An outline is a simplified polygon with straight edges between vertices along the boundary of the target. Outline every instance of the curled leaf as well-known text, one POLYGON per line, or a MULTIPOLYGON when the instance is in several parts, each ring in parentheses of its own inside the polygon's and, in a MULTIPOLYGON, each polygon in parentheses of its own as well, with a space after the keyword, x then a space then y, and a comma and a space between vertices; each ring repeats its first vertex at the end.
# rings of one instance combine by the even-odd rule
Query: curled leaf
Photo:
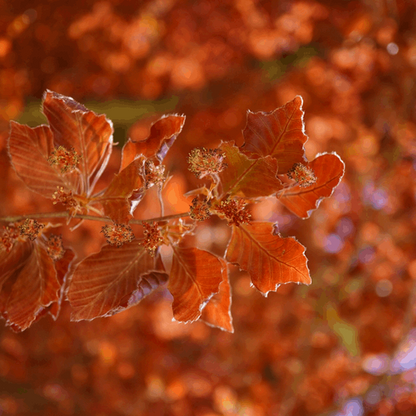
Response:
POLYGON ((315 183, 308 187, 303 187, 299 185, 282 190, 277 195, 279 201, 300 218, 308 218, 311 214, 319 205, 323 198, 331 196, 336 186, 340 183, 345 171, 345 164, 336 153, 325 153, 320 155, 310 163, 308 165, 313 172, 317 179, 315 183))

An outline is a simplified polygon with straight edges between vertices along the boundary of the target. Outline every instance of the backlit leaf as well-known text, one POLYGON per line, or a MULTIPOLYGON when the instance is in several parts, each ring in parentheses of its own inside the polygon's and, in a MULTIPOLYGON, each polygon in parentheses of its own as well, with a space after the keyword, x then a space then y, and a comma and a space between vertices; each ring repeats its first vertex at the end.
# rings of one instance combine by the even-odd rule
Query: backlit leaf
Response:
POLYGON ((226 253, 226 261, 236 264, 242 269, 248 272, 255 287, 267 297, 268 291, 276 291, 281 284, 288 283, 299 283, 310 284, 311 280, 305 254, 305 247, 298 242, 294 237, 284 238, 277 233, 273 233, 274 229, 273 224, 268 222, 254 222, 250 225, 241 225, 238 227, 233 227, 232 235, 226 253))
POLYGON ((0 251, 0 312, 10 326, 17 331, 23 331, 31 325, 42 311, 54 302, 59 301, 59 290, 60 288, 53 260, 48 256, 45 246, 37 241, 33 242, 16 242, 12 250, 8 253, 4 251, 0 251))
POLYGON ((133 161, 137 155, 143 154, 146 158, 151 159, 157 158, 158 162, 162 162, 168 151, 182 130, 186 117, 177 115, 167 115, 155 122, 151 127, 149 137, 143 141, 137 142, 130 139, 127 141, 123 148, 122 155, 122 162, 121 169, 123 169, 133 161))
POLYGON ((9 150, 13 166, 18 175, 31 190, 37 192, 47 198, 51 199, 58 186, 66 189, 66 184, 64 180, 48 162, 49 157, 54 148, 52 131, 49 127, 44 125, 34 128, 29 127, 12 121, 10 124, 11 127, 9 139, 9 150))
POLYGON ((322 199, 331 196, 335 188, 339 183, 344 175, 345 165, 339 156, 335 153, 326 153, 320 155, 307 165, 313 170, 317 180, 314 185, 304 188, 297 185, 281 191, 278 194, 279 201, 283 204, 295 214, 302 218, 308 218, 311 214, 319 205, 322 199))
POLYGON ((69 151, 72 147, 81 157, 79 168, 82 178, 80 189, 73 189, 79 193, 85 192, 89 197, 96 182, 101 175, 107 164, 112 151, 113 139, 113 129, 112 122, 103 115, 98 115, 83 106, 71 98, 47 90, 43 98, 43 111, 49 121, 50 127, 53 133, 55 146, 62 146, 69 151))
POLYGON ((200 319, 209 325, 233 333, 234 329, 232 323, 232 318, 230 309, 231 305, 231 290, 229 280, 227 264, 223 259, 220 259, 223 267, 222 274, 223 279, 219 288, 219 292, 212 297, 209 302, 203 310, 200 319))
POLYGON ((133 305, 166 282, 168 277, 162 270, 157 270, 156 259, 150 256, 139 242, 135 241, 118 248, 107 245, 102 248, 100 252, 91 255, 81 262, 77 267, 72 278, 67 295, 73 309, 71 317, 72 321, 86 320, 113 315, 133 305))
POLYGON ((198 249, 194 247, 189 248, 185 248, 178 246, 172 246, 173 250, 173 256, 168 288, 173 297, 173 302, 172 306, 174 318, 178 321, 185 322, 192 322, 198 319, 201 315, 201 311, 206 305, 208 301, 214 294, 219 292, 219 286, 223 279, 222 274, 222 266, 220 260, 214 255, 206 251, 198 249))
POLYGON ((141 174, 142 170, 143 159, 141 158, 135 160, 113 178, 110 184, 102 196, 98 200, 103 206, 105 214, 111 218, 114 222, 119 224, 126 223, 132 217, 132 213, 137 204, 140 199, 139 195, 143 196, 145 193, 136 192, 134 201, 131 200, 132 193, 141 189, 144 182, 141 174))
POLYGON ((299 162, 306 161, 304 154, 304 144, 308 138, 304 131, 304 126, 302 106, 303 100, 301 96, 296 96, 293 100, 269 113, 261 112, 253 113, 248 110, 247 117, 247 123, 243 133, 245 143, 241 147, 241 151, 251 158, 271 156, 277 160, 279 169, 279 174, 287 173, 294 164, 299 162))
POLYGON ((234 196, 239 196, 251 198, 271 196, 283 187, 282 183, 276 176, 278 167, 276 160, 269 156, 264 158, 250 159, 240 151, 233 143, 226 142, 221 144, 220 148, 226 155, 226 160, 227 166, 223 171, 218 174, 221 181, 221 195, 230 194, 234 196))

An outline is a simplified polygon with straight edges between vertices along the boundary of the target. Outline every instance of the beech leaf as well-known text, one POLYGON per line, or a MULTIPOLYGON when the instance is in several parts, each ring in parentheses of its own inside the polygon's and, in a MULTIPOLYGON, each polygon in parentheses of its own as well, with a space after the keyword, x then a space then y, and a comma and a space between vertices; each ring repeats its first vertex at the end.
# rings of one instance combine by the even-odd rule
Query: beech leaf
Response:
POLYGON ((218 174, 221 182, 221 195, 230 194, 234 196, 240 196, 249 198, 264 197, 270 196, 284 187, 281 182, 276 176, 278 168, 277 161, 269 156, 262 158, 254 159, 250 159, 244 154, 233 143, 225 142, 220 145, 220 149, 225 153, 227 166, 223 171, 218 174))
POLYGON ((155 122, 151 127, 149 137, 142 141, 137 142, 130 139, 127 141, 123 148, 122 155, 122 162, 121 169, 123 169, 133 161, 136 157, 136 156, 141 154, 149 159, 157 158, 158 162, 162 162, 168 151, 182 130, 186 117, 177 115, 166 115, 155 122))
POLYGON ((55 146, 62 146, 68 150, 73 148, 81 157, 79 168, 82 178, 81 185, 82 189, 76 189, 77 181, 72 174, 71 176, 74 182, 74 191, 80 193, 84 192, 89 196, 96 182, 104 170, 107 164, 112 151, 113 139, 113 126, 111 121, 107 119, 105 115, 98 115, 88 109, 71 98, 51 91, 47 90, 43 98, 43 111, 49 121, 50 127, 53 133, 55 146))
POLYGON ((306 161, 303 145, 308 139, 304 131, 304 126, 302 106, 303 100, 301 96, 296 96, 293 100, 271 112, 258 112, 254 113, 248 110, 247 117, 247 123, 243 133, 245 142, 241 147, 241 151, 251 158, 271 156, 277 160, 279 169, 279 174, 287 173, 295 163, 306 161))
POLYGON ((345 171, 345 164, 336 153, 325 153, 320 155, 307 165, 313 170, 317 179, 316 183, 309 187, 303 188, 298 185, 282 190, 277 196, 280 202, 300 218, 308 218, 311 214, 319 205, 323 198, 331 196, 336 186, 340 183, 345 171))
POLYGON ((233 333, 234 331, 230 309, 231 305, 231 290, 229 280, 227 264, 223 259, 220 259, 223 268, 222 271, 222 281, 219 288, 219 292, 212 297, 202 312, 202 314, 200 319, 209 325, 233 333))
POLYGON ((226 251, 226 260, 238 266, 249 273, 252 283, 260 292, 266 296, 271 291, 276 291, 281 284, 290 283, 299 283, 310 284, 311 280, 305 254, 305 247, 292 237, 286 238, 281 237, 279 233, 274 233, 274 228, 272 223, 266 222, 254 222, 250 225, 240 225, 239 227, 233 226, 232 235, 226 251))
POLYGON ((107 245, 102 248, 100 252, 91 255, 78 264, 74 272, 67 295, 73 310, 71 317, 72 321, 93 320, 94 318, 110 316, 132 306, 167 281, 168 275, 161 270, 157 270, 156 260, 150 256, 139 242, 135 241, 119 247, 107 245))
POLYGON ((131 199, 133 192, 141 189, 144 182, 141 173, 142 171, 143 157, 135 160, 113 178, 110 184, 102 196, 98 200, 103 206, 105 214, 111 218, 115 223, 120 224, 127 223, 131 217, 134 210, 144 193, 145 192, 135 192, 135 196, 134 200, 131 199))
POLYGON ((168 288, 173 297, 173 302, 172 306, 174 319, 186 323, 196 321, 201 316, 201 312, 213 295, 219 292, 219 286, 223 279, 222 272, 222 266, 218 257, 206 251, 198 249, 194 247, 188 248, 173 245, 173 256, 168 288))
POLYGON ((8 254, 5 250, 0 252, 0 312, 10 326, 17 331, 22 331, 28 328, 42 311, 54 302, 59 301, 59 294, 60 284, 58 280, 53 260, 50 258, 44 245, 37 241, 33 242, 16 242, 12 249, 8 254))
POLYGON ((9 139, 9 151, 13 166, 17 174, 29 188, 47 198, 52 199, 52 196, 58 187, 66 188, 66 184, 64 180, 48 162, 48 157, 54 149, 52 130, 49 127, 44 125, 33 128, 11 121, 10 125, 11 127, 9 139))

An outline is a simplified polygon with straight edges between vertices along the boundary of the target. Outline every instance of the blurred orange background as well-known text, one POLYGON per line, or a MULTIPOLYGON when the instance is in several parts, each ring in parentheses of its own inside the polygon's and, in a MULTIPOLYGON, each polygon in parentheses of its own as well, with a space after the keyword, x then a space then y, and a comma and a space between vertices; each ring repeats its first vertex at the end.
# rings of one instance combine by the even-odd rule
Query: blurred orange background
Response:
MULTIPOLYGON (((172 321, 170 293, 162 289, 132 308, 110 318, 71 324, 67 302, 56 323, 47 316, 19 335, 4 326, 0 327, 0 415, 189 416, 311 416, 416 415, 416 200, 416 3, 408 0, 265 1, 257 0, 161 0, 134 2, 117 0, 61 2, 50 0, 41 2, 7 1, 0 4, 0 167, 1 216, 51 211, 51 204, 29 191, 10 167, 6 146, 10 119, 34 126, 47 121, 40 111, 41 97, 46 88, 71 97, 113 121, 118 144, 102 182, 108 181, 119 168, 121 145, 130 137, 135 141, 146 137, 151 123, 165 113, 187 114, 186 124, 165 161, 173 178, 166 191, 166 214, 187 211, 191 200, 182 194, 202 185, 187 169, 186 156, 193 147, 215 147, 223 140, 241 144, 247 111, 271 111, 299 95, 303 96, 309 160, 322 151, 336 151, 346 163, 346 174, 332 197, 323 201, 308 221, 300 220, 271 198, 250 208, 255 219, 277 222, 283 236, 295 236, 306 247, 313 284, 309 286, 285 285, 264 299, 250 284, 249 276, 231 267, 235 334, 226 333, 199 322, 186 326, 172 321)), ((223 256, 231 230, 215 217, 200 224, 194 240, 197 246, 223 256)), ((64 231, 65 245, 74 247, 79 257, 98 251, 104 243, 100 224, 86 223, 73 232, 64 231)), ((159 215, 159 203, 150 193, 139 207, 135 218, 149 218, 159 215)))

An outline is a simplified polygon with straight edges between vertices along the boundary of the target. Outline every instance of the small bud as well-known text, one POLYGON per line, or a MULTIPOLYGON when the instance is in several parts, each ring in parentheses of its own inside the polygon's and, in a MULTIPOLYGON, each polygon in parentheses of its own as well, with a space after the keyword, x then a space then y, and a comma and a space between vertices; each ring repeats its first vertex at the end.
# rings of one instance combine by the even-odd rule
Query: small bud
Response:
POLYGON ((189 170, 194 173, 196 177, 200 179, 212 173, 218 173, 224 170, 227 166, 224 160, 226 154, 219 149, 194 148, 188 156, 189 170))
POLYGON ((0 249, 5 251, 9 253, 13 247, 14 243, 18 240, 19 234, 18 229, 13 226, 9 226, 5 227, 3 225, 3 232, 0 239, 0 249))
POLYGON ((152 257, 154 256, 157 248, 164 243, 164 241, 159 228, 156 222, 152 224, 145 222, 143 224, 144 230, 143 228, 144 239, 142 243, 141 243, 152 257))
POLYGON ((161 185, 165 180, 165 176, 164 174, 165 170, 165 166, 161 164, 162 165, 155 165, 153 161, 147 159, 144 164, 144 171, 145 185, 146 189, 148 189, 155 185, 161 185))
POLYGON ((238 226, 241 224, 250 224, 251 218, 251 214, 245 210, 246 203, 240 199, 237 200, 228 198, 225 200, 221 201, 220 205, 215 209, 217 213, 224 216, 228 221, 227 225, 234 225, 238 226))
POLYGON ((312 169, 300 163, 295 163, 292 168, 288 171, 287 176, 291 179, 295 180, 297 184, 301 187, 307 187, 312 185, 316 183, 317 179, 312 169))
POLYGON ((199 221, 203 221, 208 218, 210 217, 210 202, 205 199, 201 199, 197 197, 192 200, 192 206, 190 206, 190 217, 195 220, 199 221))
POLYGON ((50 257, 55 261, 60 260, 63 256, 65 252, 65 250, 63 246, 62 237, 57 235, 51 234, 48 240, 47 245, 47 252, 50 257))
POLYGON ((29 240, 34 241, 38 236, 41 231, 45 226, 45 225, 40 223, 37 221, 33 219, 26 219, 23 224, 18 225, 18 228, 20 232, 20 235, 27 237, 29 240))
POLYGON ((119 247, 126 243, 133 241, 135 237, 132 230, 130 226, 122 224, 116 224, 114 225, 107 225, 103 227, 101 232, 103 232, 105 237, 106 237, 107 241, 110 245, 115 245, 119 247))
POLYGON ((49 164, 52 166, 56 165, 60 169, 62 174, 67 173, 74 171, 77 167, 79 163, 81 158, 73 148, 69 151, 62 146, 57 147, 59 148, 53 150, 51 155, 48 159, 49 164))

